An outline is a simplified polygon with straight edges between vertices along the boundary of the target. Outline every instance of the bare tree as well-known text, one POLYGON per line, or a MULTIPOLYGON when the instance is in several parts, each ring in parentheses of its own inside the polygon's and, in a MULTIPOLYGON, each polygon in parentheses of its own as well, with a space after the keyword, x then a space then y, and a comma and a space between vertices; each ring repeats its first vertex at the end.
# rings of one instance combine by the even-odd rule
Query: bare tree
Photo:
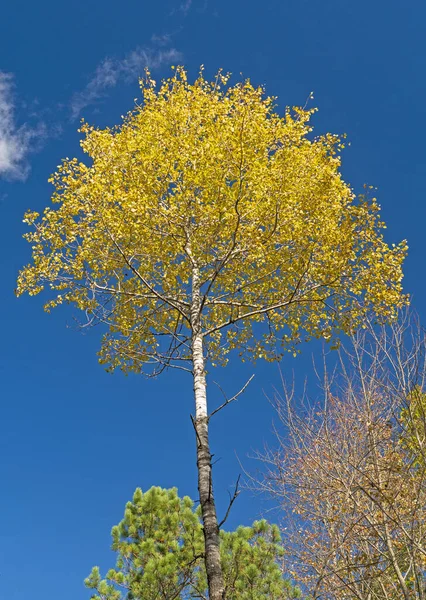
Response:
POLYGON ((301 406, 296 406, 294 389, 284 388, 284 395, 275 395, 275 403, 282 426, 276 429, 278 449, 268 449, 258 456, 267 466, 266 473, 256 486, 278 498, 283 514, 283 532, 288 553, 287 568, 301 582, 314 600, 426 600, 426 444, 425 395, 423 391, 426 377, 425 347, 426 339, 422 331, 407 314, 390 328, 370 328, 354 337, 350 346, 340 352, 340 360, 330 376, 326 367, 322 379, 323 397, 312 406, 306 399, 301 406))

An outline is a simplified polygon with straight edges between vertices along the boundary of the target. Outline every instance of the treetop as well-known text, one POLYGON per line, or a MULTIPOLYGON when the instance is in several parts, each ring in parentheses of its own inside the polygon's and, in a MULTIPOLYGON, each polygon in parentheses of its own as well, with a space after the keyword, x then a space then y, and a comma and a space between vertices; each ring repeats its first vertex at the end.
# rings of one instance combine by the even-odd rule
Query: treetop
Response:
POLYGON ((407 249, 406 242, 390 247, 385 241, 378 203, 366 194, 356 197, 340 173, 342 140, 332 133, 311 137, 313 109, 287 108, 282 116, 276 112, 275 100, 248 80, 230 86, 229 76, 219 72, 212 82, 205 79, 202 71, 194 83, 189 83, 185 69, 179 66, 158 88, 148 73, 142 84, 143 100, 114 128, 97 129, 83 122, 81 146, 90 160, 65 159, 50 180, 54 184, 53 203, 41 216, 30 210, 23 220, 33 228, 25 236, 32 246, 33 260, 19 275, 17 293, 37 294, 47 287, 50 296, 45 306, 47 311, 67 301, 85 312, 88 324, 103 322, 107 328, 100 355, 107 367, 138 371, 154 368, 157 373, 169 365, 183 368, 190 356, 190 341, 195 321, 200 325, 208 358, 214 363, 225 363, 227 352, 236 347, 242 355, 273 360, 304 338, 321 337, 329 341, 361 324, 366 312, 372 312, 382 319, 392 319, 406 298, 402 293, 402 265, 407 249))

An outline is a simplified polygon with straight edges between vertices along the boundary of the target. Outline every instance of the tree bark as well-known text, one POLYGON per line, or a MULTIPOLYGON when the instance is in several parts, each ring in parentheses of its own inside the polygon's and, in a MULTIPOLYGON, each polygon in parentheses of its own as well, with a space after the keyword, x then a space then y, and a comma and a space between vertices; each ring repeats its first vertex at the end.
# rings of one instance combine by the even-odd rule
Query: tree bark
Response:
POLYGON ((205 364, 200 310, 201 304, 200 281, 198 269, 194 268, 192 283, 192 300, 191 315, 192 337, 192 352, 194 392, 196 412, 195 423, 197 451, 198 485, 203 523, 205 543, 205 563, 208 582, 210 600, 224 600, 224 584, 220 556, 220 543, 218 523, 213 493, 211 456, 208 432, 208 420, 206 387, 205 364))

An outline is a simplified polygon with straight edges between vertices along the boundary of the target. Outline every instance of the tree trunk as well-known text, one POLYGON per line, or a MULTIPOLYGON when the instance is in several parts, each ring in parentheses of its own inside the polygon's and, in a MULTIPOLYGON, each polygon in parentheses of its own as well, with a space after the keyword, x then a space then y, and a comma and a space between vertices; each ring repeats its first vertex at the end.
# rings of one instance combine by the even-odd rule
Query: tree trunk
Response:
POLYGON ((220 556, 220 543, 218 523, 213 493, 211 455, 208 434, 208 421, 205 368, 203 348, 203 339, 201 329, 200 308, 201 304, 199 276, 198 269, 193 270, 191 319, 192 331, 192 349, 194 392, 196 409, 195 428, 196 432, 198 480, 198 486, 204 530, 205 546, 205 563, 208 582, 210 600, 224 600, 224 584, 220 556))

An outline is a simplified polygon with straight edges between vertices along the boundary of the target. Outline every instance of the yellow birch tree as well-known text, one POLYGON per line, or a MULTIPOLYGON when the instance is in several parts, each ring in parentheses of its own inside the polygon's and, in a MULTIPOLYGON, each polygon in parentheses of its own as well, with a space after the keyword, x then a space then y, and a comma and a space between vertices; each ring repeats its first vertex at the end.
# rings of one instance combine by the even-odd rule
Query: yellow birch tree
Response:
POLYGON ((318 337, 333 341, 340 332, 355 329, 368 311, 388 320, 403 302, 401 266, 406 252, 406 243, 390 248, 383 239, 379 208, 375 199, 357 198, 339 173, 341 140, 331 133, 313 138, 309 121, 314 110, 287 109, 283 115, 277 114, 273 99, 246 80, 231 87, 222 72, 210 83, 201 72, 195 83, 188 83, 186 69, 180 68, 158 88, 149 75, 141 83, 144 100, 115 128, 97 129, 84 123, 82 147, 90 160, 65 159, 51 179, 54 186, 53 203, 41 216, 29 211, 24 218, 33 230, 25 236, 32 246, 33 260, 19 275, 17 293, 37 294, 47 287, 50 295, 45 310, 70 302, 86 314, 89 324, 105 323, 99 360, 110 369, 158 374, 170 367, 189 371, 193 377, 199 490, 205 538, 205 559, 211 600, 223 598, 223 581, 219 550, 219 530, 212 487, 211 455, 208 437, 209 418, 206 391, 206 364, 226 364, 229 352, 236 349, 241 355, 274 360, 303 339, 318 337))

